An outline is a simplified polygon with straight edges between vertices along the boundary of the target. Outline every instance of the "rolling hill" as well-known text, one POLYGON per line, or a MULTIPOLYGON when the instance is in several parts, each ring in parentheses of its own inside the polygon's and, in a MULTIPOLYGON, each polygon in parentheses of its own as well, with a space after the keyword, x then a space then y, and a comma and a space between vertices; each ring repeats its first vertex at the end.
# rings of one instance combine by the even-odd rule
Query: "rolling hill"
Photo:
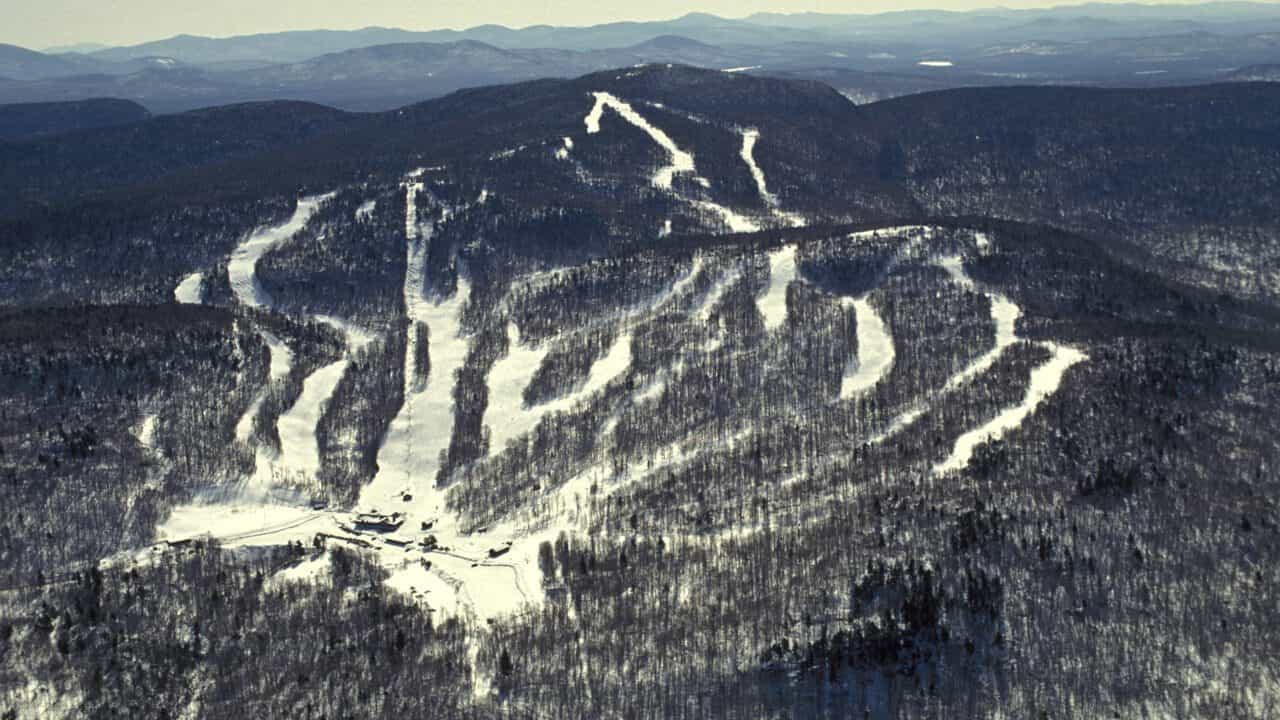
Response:
MULTIPOLYGON (((0 712, 76 717, 668 717, 1266 717, 1276 700, 1273 578, 1280 561, 1275 482, 1280 333, 1274 223, 1280 86, 1262 83, 1155 89, 962 88, 856 106, 823 84, 660 64, 468 90, 383 113, 352 113, 304 103, 241 104, 0 145, 0 265, 0 504, 0 712)), ((510 53, 465 44, 443 52, 510 53)))

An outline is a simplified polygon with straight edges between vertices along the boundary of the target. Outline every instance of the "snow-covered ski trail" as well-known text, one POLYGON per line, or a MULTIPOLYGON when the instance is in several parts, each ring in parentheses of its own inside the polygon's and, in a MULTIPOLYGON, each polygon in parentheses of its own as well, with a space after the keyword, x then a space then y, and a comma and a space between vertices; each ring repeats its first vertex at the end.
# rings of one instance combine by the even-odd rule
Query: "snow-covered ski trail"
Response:
POLYGON ((184 277, 174 290, 174 296, 177 303, 184 304, 200 304, 202 301, 202 287, 204 276, 202 272, 194 272, 184 277))
POLYGON ((797 227, 806 224, 804 218, 799 215, 782 210, 777 196, 768 189, 766 177, 755 158, 755 148, 760 138, 759 130, 752 128, 741 131, 742 143, 740 151, 740 156, 750 171, 757 187, 757 191, 765 205, 772 211, 776 218, 788 226, 797 227))
POLYGON ((333 393, 349 365, 349 360, 343 359, 322 367, 305 378, 301 394, 296 401, 277 421, 277 429, 280 441, 280 454, 270 464, 269 470, 278 470, 312 477, 320 470, 320 454, 316 433, 316 428, 333 393))
MULTIPOLYGON (((287 378, 292 368, 293 355, 288 345, 275 335, 263 330, 260 335, 266 343, 268 348, 269 364, 268 385, 282 381, 287 378)), ((241 442, 248 442, 252 434, 255 419, 267 393, 267 388, 263 387, 254 400, 238 422, 236 428, 236 439, 241 442)))
MULTIPOLYGON (((1016 324, 1021 312, 1020 308, 1005 297, 997 293, 984 291, 991 304, 991 316, 996 328, 995 342, 992 348, 977 358, 948 381, 946 389, 952 390, 961 386, 974 377, 990 369, 1008 347, 1016 341, 1016 324)), ((946 271, 955 283, 967 289, 976 290, 976 283, 966 274, 961 257, 949 256, 939 260, 937 264, 946 271)))
MULTIPOLYGON (((270 298, 256 276, 257 263, 263 255, 296 235, 330 195, 299 198, 294 212, 290 219, 280 225, 260 228, 249 235, 232 253, 227 266, 228 278, 237 300, 243 305, 259 308, 269 306, 270 298)), ((292 354, 287 345, 271 333, 263 332, 262 336, 268 346, 269 383, 278 382, 287 376, 292 366, 292 354)), ((252 433, 253 422, 268 390, 265 386, 236 425, 236 438, 243 442, 248 441, 252 433)), ((260 457, 259 472, 262 472, 260 457)))
MULTIPOLYGON (((675 176, 682 174, 693 175, 695 181, 704 188, 710 188, 710 181, 697 175, 694 156, 689 152, 680 148, 668 134, 652 124, 635 110, 630 104, 606 92, 593 92, 594 105, 584 120, 588 134, 600 133, 600 123, 605 109, 610 108, 626 121, 648 134, 653 141, 669 154, 669 163, 655 172, 651 179, 653 186, 671 193, 675 176)), ((698 209, 714 216, 732 232, 738 233, 757 232, 761 227, 757 221, 720 204, 701 198, 682 198, 698 209)))
POLYGON ((693 156, 683 150, 663 131, 650 123, 627 103, 606 92, 594 92, 595 104, 585 119, 587 134, 595 134, 600 132, 600 122, 606 107, 611 108, 628 122, 647 133, 652 139, 670 155, 670 161, 668 165, 658 170, 651 179, 655 187, 670 191, 675 174, 692 173, 696 170, 693 156))
POLYGON ((788 286, 798 277, 797 258, 797 249, 795 245, 787 245, 769 254, 770 273, 769 284, 757 302, 757 306, 763 317, 766 331, 772 331, 781 326, 786 318, 787 312, 786 299, 788 286))
POLYGON ((493 366, 488 377, 490 399, 484 417, 485 425, 490 429, 490 454, 496 454, 505 448, 509 442, 533 430, 543 417, 551 413, 569 410, 580 401, 602 390, 615 378, 626 372, 631 362, 632 331, 628 328, 621 333, 605 355, 592 364, 586 379, 578 389, 551 401, 527 408, 523 402, 523 392, 549 352, 547 342, 538 347, 529 347, 520 343, 516 326, 512 323, 508 327, 508 353, 493 366))
POLYGON ((432 233, 428 231, 424 236, 410 241, 404 295, 409 322, 405 354, 404 403, 391 424, 378 454, 379 472, 361 494, 361 507, 390 508, 389 502, 406 489, 416 496, 428 494, 429 486, 434 486, 439 468, 440 452, 448 448, 453 426, 453 385, 455 373, 464 365, 469 345, 461 324, 461 316, 469 297, 469 285, 462 276, 458 276, 457 289, 449 298, 433 300, 427 299, 424 272, 427 251, 432 233), (425 384, 415 380, 419 374, 416 364, 420 345, 426 342, 430 364, 425 384), (419 337, 420 328, 426 328, 429 337, 419 337))
POLYGON ((298 200, 294 214, 283 224, 261 228, 250 234, 233 252, 227 267, 228 276, 233 292, 240 303, 246 306, 258 308, 270 306, 271 300, 256 277, 256 264, 268 252, 291 238, 303 229, 325 200, 332 198, 332 193, 320 196, 309 196, 298 200))
POLYGON ((1043 344, 1052 354, 1050 359, 1032 371, 1026 395, 1020 403, 1007 409, 991 420, 979 427, 969 431, 957 438, 950 456, 933 468, 934 474, 943 474, 963 469, 969 462, 976 448, 987 441, 998 439, 1021 425, 1043 401, 1057 391, 1066 372, 1073 366, 1088 359, 1084 353, 1076 349, 1051 343, 1043 344))
POLYGON ((857 344, 857 360, 843 378, 839 398, 844 401, 870 389, 880 382, 891 370, 895 359, 895 351, 892 337, 883 321, 866 298, 847 299, 845 305, 853 308, 855 313, 857 344))

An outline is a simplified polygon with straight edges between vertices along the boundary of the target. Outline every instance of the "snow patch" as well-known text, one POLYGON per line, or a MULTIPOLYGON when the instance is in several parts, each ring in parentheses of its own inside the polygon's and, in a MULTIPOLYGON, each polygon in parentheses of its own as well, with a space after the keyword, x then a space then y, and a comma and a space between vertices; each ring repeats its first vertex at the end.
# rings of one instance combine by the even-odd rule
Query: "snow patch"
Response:
POLYGON ((752 233, 761 230, 760 224, 751 218, 747 217, 719 204, 703 200, 690 201, 692 205, 713 215, 734 233, 752 233))
POLYGON ((574 146, 572 138, 565 136, 562 141, 562 146, 555 151, 556 158, 560 160, 567 160, 574 146))
POLYGON ((317 555, 285 568, 274 574, 267 582, 268 589, 278 588, 287 583, 307 583, 327 579, 332 569, 332 564, 330 556, 326 551, 317 555))
POLYGON ((200 304, 202 301, 202 288, 204 276, 202 272, 194 272, 184 277, 175 289, 174 294, 175 299, 178 303, 185 304, 200 304))
POLYGON ((158 417, 154 414, 149 414, 144 417, 137 430, 135 436, 140 446, 148 450, 155 450, 155 440, 156 426, 158 417))

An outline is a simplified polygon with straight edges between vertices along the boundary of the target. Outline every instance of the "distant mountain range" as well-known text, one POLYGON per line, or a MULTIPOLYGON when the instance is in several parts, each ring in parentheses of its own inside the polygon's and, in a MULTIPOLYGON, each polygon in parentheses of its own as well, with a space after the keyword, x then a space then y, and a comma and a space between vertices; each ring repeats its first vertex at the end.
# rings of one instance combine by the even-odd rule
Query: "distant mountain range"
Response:
POLYGON ((913 11, 875 15, 759 14, 738 20, 693 13, 670 21, 613 23, 587 27, 536 26, 520 29, 493 26, 420 32, 383 27, 348 31, 315 30, 214 38, 185 35, 137 45, 80 52, 43 53, 0 44, 0 102, 41 102, 116 96, 141 103, 154 112, 170 112, 234 102, 276 99, 308 100, 353 110, 388 109, 466 87, 544 77, 571 77, 602 69, 649 63, 674 63, 828 81, 855 100, 883 98, 931 88, 999 84, 1173 85, 1229 79, 1235 69, 1280 60, 1280 5, 1217 3, 1197 6, 1090 5, 1041 10, 913 11))
POLYGON ((1242 68, 1231 74, 1230 79, 1242 82, 1280 82, 1280 63, 1254 65, 1242 68))

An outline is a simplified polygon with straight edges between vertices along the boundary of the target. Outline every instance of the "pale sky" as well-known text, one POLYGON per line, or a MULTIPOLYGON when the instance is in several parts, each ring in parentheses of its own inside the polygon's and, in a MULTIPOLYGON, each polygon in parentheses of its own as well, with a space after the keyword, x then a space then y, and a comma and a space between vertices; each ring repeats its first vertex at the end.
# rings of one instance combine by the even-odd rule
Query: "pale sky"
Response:
POLYGON ((656 20, 673 18, 695 10, 735 18, 760 11, 869 13, 913 8, 963 10, 996 5, 1021 8, 1073 3, 1039 0, 636 0, 0 0, 0 41, 35 49, 84 42, 124 45, 165 38, 181 33, 222 36, 302 29, 351 29, 375 25, 416 30, 463 28, 491 22, 517 28, 533 24, 586 25, 623 20, 656 20))

